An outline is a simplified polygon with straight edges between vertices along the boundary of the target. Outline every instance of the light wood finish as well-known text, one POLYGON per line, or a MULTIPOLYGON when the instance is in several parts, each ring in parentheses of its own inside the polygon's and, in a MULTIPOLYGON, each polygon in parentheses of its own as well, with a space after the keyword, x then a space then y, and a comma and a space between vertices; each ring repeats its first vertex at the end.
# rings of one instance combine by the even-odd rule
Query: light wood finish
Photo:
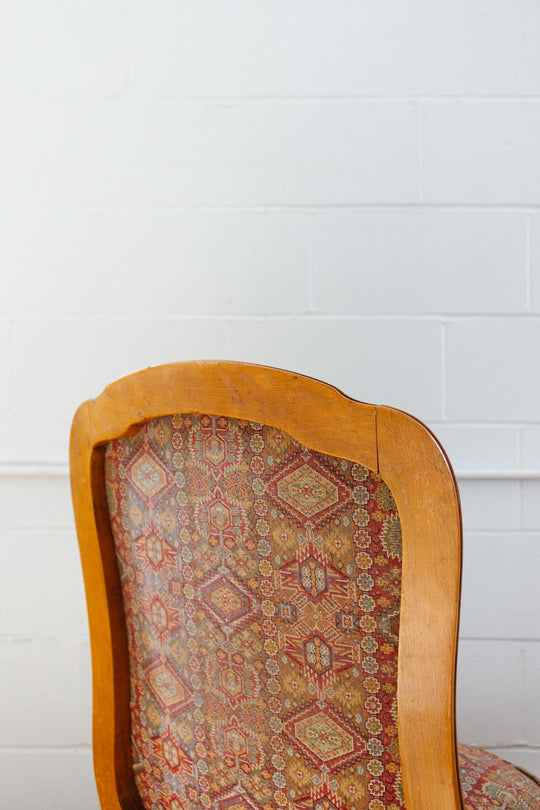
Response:
POLYGON ((401 763, 407 810, 439 810, 463 807, 456 755, 455 714, 455 676, 461 581, 461 514, 457 484, 444 452, 427 428, 417 420, 395 409, 377 407, 377 420, 379 472, 395 497, 402 529, 402 582, 398 666, 398 725, 401 763))
POLYGON ((398 663, 398 718, 400 751, 407 810, 462 810, 455 730, 455 676, 461 567, 461 518, 456 482, 445 454, 424 424, 398 410, 356 402, 335 388, 305 376, 266 367, 229 362, 207 361, 162 366, 138 372, 110 385, 97 399, 84 403, 77 412, 72 427, 70 462, 73 500, 87 595, 92 652, 94 716, 94 763, 99 796, 103 810, 141 810, 142 804, 135 787, 131 754, 129 710, 129 665, 120 584, 108 515, 103 469, 104 447, 110 440, 125 436, 150 419, 177 413, 210 413, 254 421, 281 428, 311 449, 358 462, 382 475, 396 499, 403 533, 402 601, 398 663))

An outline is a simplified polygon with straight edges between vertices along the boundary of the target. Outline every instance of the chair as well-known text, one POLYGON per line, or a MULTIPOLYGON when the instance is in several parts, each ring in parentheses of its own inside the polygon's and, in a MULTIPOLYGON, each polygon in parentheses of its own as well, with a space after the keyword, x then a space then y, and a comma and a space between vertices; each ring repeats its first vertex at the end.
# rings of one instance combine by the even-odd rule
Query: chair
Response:
POLYGON ((461 575, 461 518, 457 483, 443 450, 423 423, 398 410, 361 403, 314 379, 276 369, 229 362, 197 362, 150 368, 111 384, 98 398, 82 404, 74 418, 71 442, 72 492, 88 602, 93 665, 94 765, 103 810, 275 810, 467 810, 540 808, 540 786, 531 776, 483 751, 455 743, 455 675, 461 575))

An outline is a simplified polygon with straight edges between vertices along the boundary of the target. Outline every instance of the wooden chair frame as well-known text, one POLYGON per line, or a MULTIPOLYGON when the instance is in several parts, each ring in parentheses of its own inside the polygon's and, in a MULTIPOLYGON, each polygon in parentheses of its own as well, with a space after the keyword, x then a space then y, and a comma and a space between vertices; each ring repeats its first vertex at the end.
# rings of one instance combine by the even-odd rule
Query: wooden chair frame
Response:
POLYGON ((230 362, 206 361, 160 366, 132 374, 108 386, 100 396, 81 405, 73 421, 70 455, 72 494, 88 603, 93 671, 93 735, 95 775, 103 810, 143 810, 133 777, 129 707, 129 662, 120 583, 109 519, 104 478, 104 453, 107 442, 132 433, 148 420, 177 413, 206 413, 246 419, 278 427, 314 450, 354 461, 380 473, 395 497, 401 522, 403 543, 402 595, 398 663, 398 731, 406 810, 462 810, 455 726, 455 683, 461 576, 461 514, 457 485, 449 462, 439 443, 421 422, 399 410, 357 402, 333 387, 309 377, 267 367, 230 362))

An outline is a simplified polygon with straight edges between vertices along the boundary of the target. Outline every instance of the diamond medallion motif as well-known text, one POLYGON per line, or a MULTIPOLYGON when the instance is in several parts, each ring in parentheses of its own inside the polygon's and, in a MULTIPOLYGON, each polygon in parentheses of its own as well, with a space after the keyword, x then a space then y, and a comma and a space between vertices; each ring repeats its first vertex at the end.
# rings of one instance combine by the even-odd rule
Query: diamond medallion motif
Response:
POLYGON ((272 474, 268 480, 267 491, 278 507, 286 511, 300 526, 308 522, 315 527, 322 525, 349 505, 352 491, 335 473, 314 456, 305 456, 304 453, 299 453, 272 474))
POLYGON ((146 669, 146 678, 154 694, 165 709, 169 711, 177 711, 188 705, 191 701, 191 694, 180 677, 167 661, 159 660, 146 669))
POLYGON ((365 749, 365 743, 358 734, 357 730, 327 704, 314 702, 309 706, 304 708, 290 716, 284 727, 288 737, 301 751, 308 760, 318 767, 326 766, 330 772, 356 760, 362 755, 365 749))
POLYGON ((306 463, 286 476, 277 483, 277 491, 280 498, 308 518, 338 502, 338 490, 336 485, 306 463))
POLYGON ((232 571, 226 574, 216 573, 201 589, 201 604, 212 619, 217 620, 220 625, 225 625, 237 629, 256 613, 252 595, 232 573, 232 571))
POLYGON ((316 756, 323 762, 335 759, 351 753, 354 749, 353 738, 349 733, 340 727, 337 723, 322 712, 302 720, 295 724, 295 736, 316 756))
POLYGON ((162 497, 169 488, 171 482, 169 474, 167 469, 154 451, 150 446, 143 445, 140 451, 134 458, 129 467, 129 475, 137 490, 145 497, 151 500, 155 500, 162 497))

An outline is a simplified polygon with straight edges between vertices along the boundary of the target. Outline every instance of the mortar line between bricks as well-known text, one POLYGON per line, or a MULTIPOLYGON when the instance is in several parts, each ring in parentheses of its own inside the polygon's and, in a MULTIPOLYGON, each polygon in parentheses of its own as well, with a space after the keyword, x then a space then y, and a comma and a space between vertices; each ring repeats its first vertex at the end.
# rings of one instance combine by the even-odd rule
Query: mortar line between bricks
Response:
POLYGON ((18 635, 12 634, 0 635, 0 644, 8 644, 59 643, 77 646, 87 647, 89 644, 89 636, 51 636, 35 634, 33 635, 18 635))
POLYGON ((127 9, 127 66, 127 96, 124 98, 131 98, 129 92, 133 82, 134 76, 134 30, 133 19, 134 13, 133 4, 133 0, 128 0, 127 9))
POLYGON ((523 454, 524 438, 524 430, 523 426, 519 426, 516 432, 516 439, 515 437, 517 456, 517 462, 518 466, 522 466, 524 453, 523 454))
POLYGON ((319 203, 306 202, 302 203, 230 203, 224 204, 203 202, 198 204, 164 203, 120 203, 116 204, 98 203, 68 205, 20 205, 0 204, 0 214, 20 213, 89 214, 105 214, 135 211, 198 213, 250 213, 255 214, 282 213, 300 214, 346 212, 358 212, 367 213, 420 211, 421 212, 444 212, 525 213, 534 214, 540 212, 540 202, 511 203, 483 202, 446 202, 426 200, 425 202, 411 200, 409 201, 383 202, 319 203))
POLYGON ((447 334, 447 321, 443 320, 441 324, 441 413, 443 421, 447 419, 447 369, 446 365, 447 353, 446 340, 447 334))
MULTIPOLYGON (((57 314, 43 315, 39 314, 0 316, 0 322, 7 320, 18 323, 55 321, 56 323, 112 321, 119 322, 126 321, 135 323, 144 322, 157 322, 222 321, 226 322, 301 321, 357 322, 359 323, 376 321, 407 322, 440 322, 443 317, 452 318, 455 322, 473 320, 495 320, 540 321, 540 313, 497 312, 493 313, 478 312, 466 313, 442 313, 409 314, 401 312, 383 314, 359 314, 319 313, 293 313, 250 314, 240 313, 221 314, 200 312, 184 313, 168 313, 164 315, 155 315, 115 313, 83 314, 75 312, 69 314, 57 314)), ((539 420, 522 420, 535 422, 539 420)))
POLYGON ((459 636, 459 642, 475 642, 505 644, 511 643, 516 645, 529 644, 540 644, 540 638, 523 638, 507 637, 509 638, 497 637, 459 636))
POLYGON ((302 94, 268 94, 264 95, 236 94, 209 95, 201 94, 160 93, 144 94, 131 89, 128 95, 121 95, 116 90, 106 93, 21 93, 0 93, 0 102, 49 102, 82 101, 100 103, 122 101, 126 103, 136 103, 159 102, 192 104, 202 106, 206 105, 253 104, 265 105, 276 104, 345 104, 349 103, 370 104, 381 106, 387 104, 407 104, 418 102, 439 103, 445 105, 457 103, 470 104, 490 104, 494 103, 519 104, 540 104, 540 94, 478 95, 442 94, 435 95, 414 93, 398 95, 384 94, 334 94, 330 95, 302 94))
POLYGON ((526 231, 525 237, 526 239, 526 276, 525 280, 526 284, 526 307, 527 313, 531 313, 532 309, 532 291, 531 286, 532 282, 531 278, 532 274, 531 266, 532 236, 532 227, 530 214, 528 214, 525 221, 526 231))
POLYGON ((316 313, 315 299, 314 280, 315 266, 314 268, 315 256, 315 228, 316 230, 315 214, 311 213, 309 220, 309 235, 308 258, 308 312, 314 314, 316 313))
MULTIPOLYGON (((519 693, 525 697, 527 693, 527 671, 526 650, 524 646, 519 647, 520 673, 519 693)), ((521 735, 522 739, 526 739, 527 737, 528 716, 529 710, 525 703, 525 699, 520 702, 520 713, 521 735)))
POLYGON ((11 317, 8 322, 8 342, 9 362, 8 375, 9 386, 7 407, 10 417, 10 423, 14 422, 16 413, 15 404, 15 372, 17 367, 16 336, 16 318, 11 317))
POLYGON ((49 745, 45 746, 0 746, 0 754, 13 753, 21 753, 28 754, 37 753, 41 754, 45 752, 50 753, 55 753, 60 754, 64 753, 85 754, 91 753, 93 747, 89 744, 79 744, 81 745, 65 746, 53 746, 49 745))
POLYGON ((464 529, 464 535, 472 544, 482 543, 484 539, 496 539, 502 536, 509 539, 525 539, 528 541, 537 542, 536 537, 540 543, 540 527, 535 529, 489 529, 485 530, 475 529, 464 529))
POLYGON ((525 489, 521 480, 518 485, 518 496, 519 518, 519 524, 518 529, 523 529, 526 523, 525 514, 526 505, 525 504, 526 498, 525 493, 525 489))
POLYGON ((421 101, 419 101, 417 105, 418 143, 419 177, 419 191, 420 199, 422 204, 426 204, 426 197, 424 184, 425 180, 425 132, 424 109, 421 101))

